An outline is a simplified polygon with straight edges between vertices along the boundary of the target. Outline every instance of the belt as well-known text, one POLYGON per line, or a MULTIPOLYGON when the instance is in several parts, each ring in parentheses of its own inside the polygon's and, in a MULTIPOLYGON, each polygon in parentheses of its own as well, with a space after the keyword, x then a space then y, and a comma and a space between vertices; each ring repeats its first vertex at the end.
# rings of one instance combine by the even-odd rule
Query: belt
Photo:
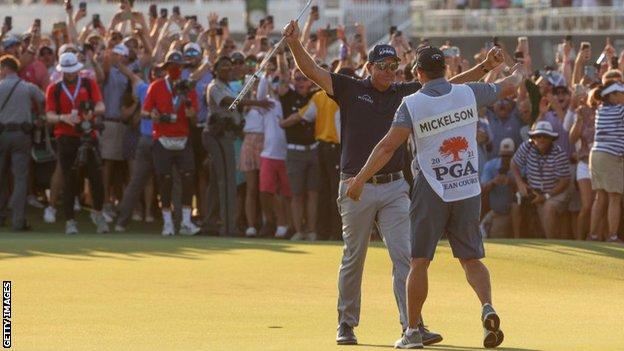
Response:
POLYGON ((287 148, 288 150, 303 151, 308 151, 313 150, 317 148, 319 144, 320 143, 316 142, 315 143, 307 145, 289 144, 287 144, 287 148))
MULTIPOLYGON (((366 183, 375 184, 384 184, 392 182, 398 180, 403 179, 403 171, 398 172, 385 174, 379 174, 374 176, 369 179, 366 183)), ((355 176, 349 174, 341 173, 341 180, 346 180, 355 176)))
POLYGON ((340 144, 338 143, 322 141, 319 141, 319 146, 323 147, 326 146, 332 148, 336 148, 340 147, 340 144))

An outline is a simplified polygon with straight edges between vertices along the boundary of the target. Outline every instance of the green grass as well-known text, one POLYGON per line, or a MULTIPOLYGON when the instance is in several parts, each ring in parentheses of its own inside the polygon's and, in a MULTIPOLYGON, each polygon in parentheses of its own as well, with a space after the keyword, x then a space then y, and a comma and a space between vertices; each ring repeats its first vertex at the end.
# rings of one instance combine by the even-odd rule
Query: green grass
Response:
MULTIPOLYGON (((364 274, 361 323, 356 332, 361 345, 356 347, 339 347, 335 345, 337 274, 341 253, 341 243, 294 244, 282 241, 187 237, 162 238, 156 226, 148 227, 143 233, 98 235, 87 233, 71 238, 58 233, 61 226, 57 225, 43 232, 23 234, 0 232, 0 278, 13 281, 13 350, 363 350, 376 350, 390 347, 401 332, 391 286, 391 266, 387 252, 381 243, 373 243, 369 250, 364 274)), ((486 263, 491 270, 495 305, 502 318, 502 327, 507 335, 502 350, 624 350, 624 247, 598 243, 528 240, 488 241, 486 263)), ((480 306, 465 280, 461 268, 452 257, 448 243, 442 241, 430 269, 430 291, 424 314, 431 329, 443 333, 445 341, 432 349, 456 351, 481 349, 480 306)), ((93 228, 83 221, 83 230, 93 228)))

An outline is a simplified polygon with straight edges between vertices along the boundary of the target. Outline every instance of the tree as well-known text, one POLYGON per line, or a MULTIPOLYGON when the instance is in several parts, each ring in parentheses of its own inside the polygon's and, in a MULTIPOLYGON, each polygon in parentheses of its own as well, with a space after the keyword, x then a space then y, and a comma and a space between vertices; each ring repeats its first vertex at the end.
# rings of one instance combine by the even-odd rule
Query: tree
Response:
POLYGON ((459 153, 468 149, 468 141, 463 137, 453 137, 443 141, 442 145, 440 146, 439 151, 443 156, 447 157, 452 155, 453 157, 452 162, 457 162, 462 160, 459 155, 459 153))

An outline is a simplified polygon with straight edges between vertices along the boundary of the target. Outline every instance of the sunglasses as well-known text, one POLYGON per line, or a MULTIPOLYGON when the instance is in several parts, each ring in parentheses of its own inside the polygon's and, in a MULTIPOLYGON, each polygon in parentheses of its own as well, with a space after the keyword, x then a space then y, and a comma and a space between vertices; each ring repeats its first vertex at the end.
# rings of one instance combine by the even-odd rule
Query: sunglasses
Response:
POLYGON ((255 67, 257 64, 257 62, 252 60, 248 60, 247 62, 246 60, 246 65, 250 67, 255 67))
POLYGON ((386 62, 378 62, 374 64, 375 67, 380 70, 385 71, 389 69, 393 72, 399 69, 399 63, 397 62, 388 63, 386 62))
POLYGON ((531 137, 534 139, 551 139, 551 137, 547 135, 543 134, 538 134, 531 137))

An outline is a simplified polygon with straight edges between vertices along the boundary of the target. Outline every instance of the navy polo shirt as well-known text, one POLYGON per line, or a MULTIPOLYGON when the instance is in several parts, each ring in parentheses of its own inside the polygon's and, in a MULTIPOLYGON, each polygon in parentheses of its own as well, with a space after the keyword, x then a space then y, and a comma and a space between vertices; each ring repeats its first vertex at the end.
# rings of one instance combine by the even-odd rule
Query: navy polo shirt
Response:
MULTIPOLYGON (((415 82, 407 83, 394 83, 388 90, 381 92, 373 87, 370 77, 366 79, 358 79, 335 73, 331 74, 334 99, 340 107, 341 125, 341 169, 343 173, 354 175, 358 173, 365 164, 373 149, 389 130, 392 124, 395 112, 401 103, 403 98, 418 91, 421 87, 420 83, 415 82)), ((400 147, 394 154, 391 159, 377 174, 382 174, 398 172, 403 170, 404 148, 400 147)))

